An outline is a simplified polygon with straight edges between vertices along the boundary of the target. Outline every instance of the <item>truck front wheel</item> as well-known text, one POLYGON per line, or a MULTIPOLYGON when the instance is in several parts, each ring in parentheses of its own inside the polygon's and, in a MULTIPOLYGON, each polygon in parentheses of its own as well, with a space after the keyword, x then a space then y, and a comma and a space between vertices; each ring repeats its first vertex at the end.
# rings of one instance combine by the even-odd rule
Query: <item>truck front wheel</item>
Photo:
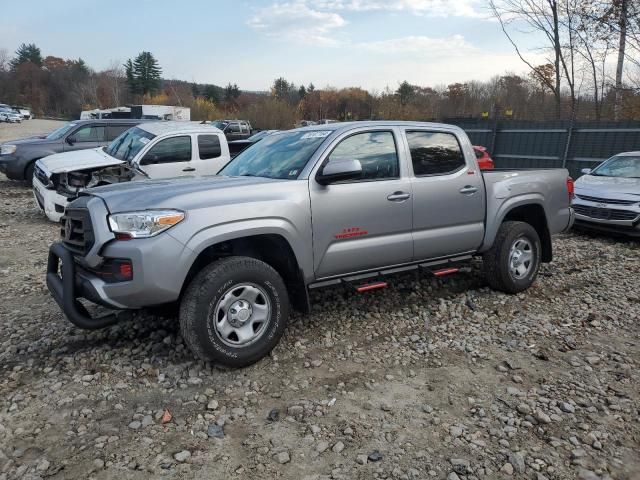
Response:
POLYGON ((541 251, 541 245, 538 233, 530 224, 519 221, 506 221, 501 226, 497 234, 492 248, 483 255, 483 262, 486 279, 492 288, 507 293, 518 293, 530 287, 536 279, 540 263, 541 251))
POLYGON ((281 277, 270 265, 251 257, 229 257, 214 262, 203 269, 192 280, 186 290, 181 303, 179 317, 181 333, 186 343, 198 358, 230 367, 242 367, 257 362, 274 348, 285 331, 289 310, 289 300, 285 285, 281 277))

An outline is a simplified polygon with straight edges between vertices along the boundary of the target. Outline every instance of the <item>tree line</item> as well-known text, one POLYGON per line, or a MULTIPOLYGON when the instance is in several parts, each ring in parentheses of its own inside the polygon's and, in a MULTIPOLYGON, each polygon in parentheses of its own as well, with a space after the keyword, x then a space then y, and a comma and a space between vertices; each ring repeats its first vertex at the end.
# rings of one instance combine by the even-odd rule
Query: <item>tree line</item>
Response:
POLYGON ((289 128, 301 120, 333 119, 338 120, 391 119, 440 121, 455 118, 508 118, 530 120, 576 119, 581 120, 640 120, 640 5, 635 0, 489 0, 490 9, 529 73, 522 75, 506 72, 487 81, 473 81, 431 86, 417 85, 404 81, 380 91, 370 91, 357 87, 342 88, 318 87, 312 82, 298 86, 283 77, 275 79, 267 92, 245 92, 235 83, 222 86, 162 78, 162 68, 151 52, 143 52, 124 62, 114 62, 105 70, 95 71, 81 59, 69 59, 43 54, 35 44, 22 44, 13 55, 0 48, 0 103, 30 106, 35 114, 63 118, 78 118, 81 110, 136 104, 164 104, 191 107, 192 120, 211 120, 221 118, 246 118, 259 128, 289 128), (520 42, 519 32, 535 32, 541 41, 537 48, 547 56, 544 64, 536 63, 520 42))

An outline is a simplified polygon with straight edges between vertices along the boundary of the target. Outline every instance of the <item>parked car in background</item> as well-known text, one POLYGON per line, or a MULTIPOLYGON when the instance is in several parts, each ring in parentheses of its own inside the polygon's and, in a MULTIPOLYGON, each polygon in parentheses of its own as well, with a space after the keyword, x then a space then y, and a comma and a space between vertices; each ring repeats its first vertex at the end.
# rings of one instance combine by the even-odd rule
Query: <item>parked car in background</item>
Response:
POLYGON ((506 293, 522 292, 534 283, 541 263, 552 261, 552 235, 571 227, 573 215, 570 203, 571 184, 566 169, 532 169, 480 172, 470 141, 461 128, 440 124, 383 121, 337 123, 274 133, 238 155, 214 177, 138 182, 92 188, 68 205, 62 220, 62 240, 50 247, 46 280, 49 290, 70 321, 80 328, 98 329, 120 322, 123 312, 94 318, 77 299, 83 298, 115 310, 131 310, 177 302, 181 335, 196 357, 235 368, 248 365, 264 357, 275 347, 286 328, 290 306, 307 313, 310 308, 310 289, 349 284, 361 292, 386 287, 385 278, 395 273, 423 270, 439 276, 457 272, 460 264, 482 255, 488 285, 506 293))
POLYGON ((152 122, 139 125, 124 132, 107 147, 52 155, 37 161, 33 183, 33 191, 36 202, 50 220, 59 221, 69 201, 73 201, 85 188, 146 179, 162 179, 185 176, 215 175, 230 159, 226 138, 220 130, 213 126, 181 122, 152 122))
POLYGON ((15 112, 21 116, 24 120, 28 120, 33 119, 33 116, 30 109, 28 107, 20 106, 14 106, 13 108, 15 112))
POLYGON ((495 165, 486 148, 482 146, 473 146, 473 147, 480 170, 487 170, 494 169, 495 165))
POLYGON ((278 131, 279 130, 263 130, 256 133, 247 139, 243 140, 236 140, 228 142, 229 146, 230 153, 232 158, 248 147, 261 140, 267 136, 278 131))
POLYGON ((21 123, 22 121, 22 117, 17 113, 13 111, 0 111, 0 122, 11 123, 21 123))
POLYGON ((573 204, 576 215, 576 227, 624 234, 640 238, 640 151, 617 154, 604 162, 594 169, 586 169, 582 170, 583 175, 575 183, 575 198, 573 204))
POLYGON ((0 145, 0 172, 4 173, 9 179, 32 181, 36 160, 57 153, 94 148, 107 145, 120 134, 144 120, 110 120, 102 119, 70 122, 45 136, 28 138, 6 142, 0 145))
POLYGON ((225 135, 228 141, 241 140, 248 139, 252 134, 252 127, 249 121, 239 120, 218 120, 210 123, 215 127, 221 130, 225 135))
POLYGON ((338 120, 330 119, 322 119, 317 122, 314 124, 320 125, 324 125, 336 123, 340 123, 339 122, 338 120))

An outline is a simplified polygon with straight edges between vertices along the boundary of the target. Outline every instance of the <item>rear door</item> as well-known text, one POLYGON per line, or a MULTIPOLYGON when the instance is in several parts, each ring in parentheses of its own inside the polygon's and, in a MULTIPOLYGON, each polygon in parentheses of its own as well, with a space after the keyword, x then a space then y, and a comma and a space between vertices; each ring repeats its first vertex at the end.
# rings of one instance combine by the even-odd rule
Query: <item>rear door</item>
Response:
POLYGON ((313 240, 314 266, 317 279, 410 262, 412 257, 412 202, 410 181, 401 165, 398 145, 400 145, 399 132, 391 127, 350 132, 334 141, 325 157, 309 179, 313 225, 313 240), (360 179, 323 186, 314 181, 317 171, 329 161, 359 160, 364 170, 360 179))
POLYGON ((473 152, 469 144, 467 152, 461 147, 469 142, 462 142, 454 132, 415 128, 404 130, 412 169, 413 215, 414 261, 472 252, 482 244, 484 233, 485 200, 484 185, 481 175, 472 159, 473 152))
POLYGON ((200 134, 196 135, 197 152, 197 160, 193 162, 193 166, 196 170, 196 175, 213 175, 217 174, 219 170, 227 164, 230 159, 228 148, 226 143, 220 135, 213 133, 211 134, 200 134))
POLYGON ((130 124, 108 124, 106 131, 106 143, 108 144, 120 135, 136 125, 130 124))
POLYGON ((145 151, 141 153, 142 157, 139 163, 140 167, 150 178, 155 179, 169 178, 193 175, 197 174, 196 162, 194 157, 193 139, 191 135, 186 134, 160 139, 158 140, 145 151))
POLYGON ((106 144, 106 126, 99 124, 81 125, 67 136, 64 143, 64 151, 72 151, 99 147, 106 144))

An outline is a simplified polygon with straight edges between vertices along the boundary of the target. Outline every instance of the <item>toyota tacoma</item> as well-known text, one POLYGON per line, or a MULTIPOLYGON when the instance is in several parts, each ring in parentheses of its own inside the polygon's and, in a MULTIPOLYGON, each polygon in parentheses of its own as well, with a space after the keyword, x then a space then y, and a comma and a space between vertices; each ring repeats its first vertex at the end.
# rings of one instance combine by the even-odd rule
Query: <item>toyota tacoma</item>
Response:
POLYGON ((488 283, 492 288, 509 293, 522 292, 534 282, 541 262, 552 261, 552 235, 570 228, 573 222, 571 203, 573 184, 565 169, 480 171, 472 145, 461 128, 440 124, 380 121, 327 124, 274 133, 245 150, 220 171, 219 176, 124 183, 88 189, 67 206, 62 222, 62 240, 49 248, 47 287, 70 321, 82 329, 98 329, 121 321, 132 310, 168 304, 179 304, 178 320, 183 338, 198 358, 237 368, 258 361, 273 349, 285 330, 290 307, 309 312, 309 289, 344 284, 366 291, 385 286, 387 275, 419 269, 439 276, 456 271, 459 265, 481 255, 488 283), (80 302, 81 298, 114 310, 100 317, 80 302))

